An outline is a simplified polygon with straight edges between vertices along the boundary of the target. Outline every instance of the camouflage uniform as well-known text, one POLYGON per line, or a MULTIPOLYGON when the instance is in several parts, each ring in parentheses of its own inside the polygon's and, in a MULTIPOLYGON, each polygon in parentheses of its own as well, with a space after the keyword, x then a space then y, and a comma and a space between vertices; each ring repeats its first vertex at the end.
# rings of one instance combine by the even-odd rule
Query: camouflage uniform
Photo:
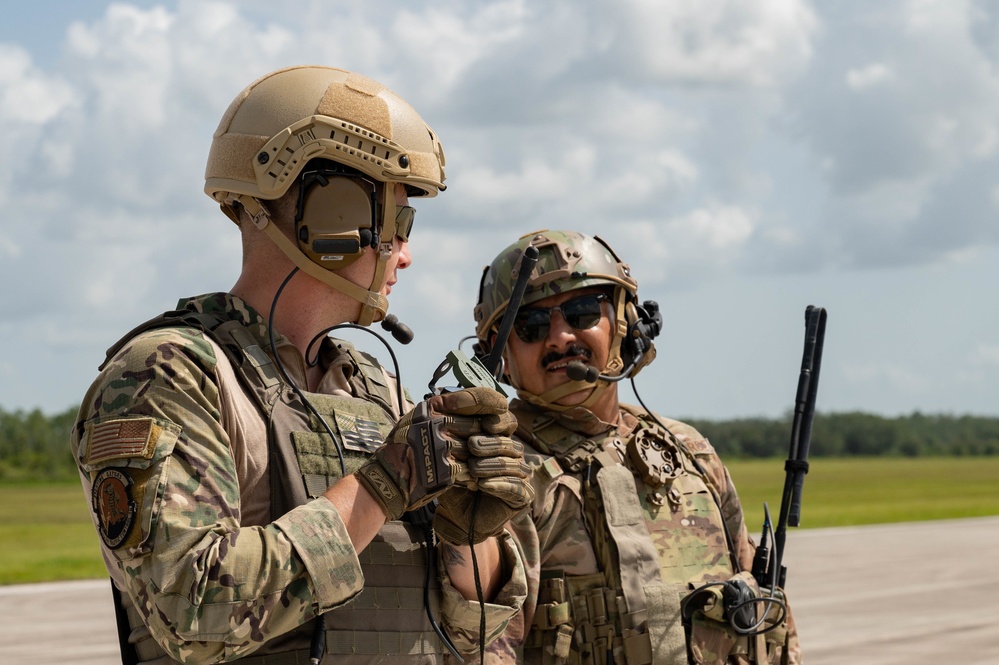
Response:
MULTIPOLYGON (((605 424, 584 408, 552 413, 515 399, 510 406, 521 424, 518 435, 526 444, 525 458, 534 469, 535 502, 530 514, 516 521, 514 528, 528 564, 531 592, 524 613, 511 623, 507 638, 493 645, 493 651, 523 650, 523 663, 688 663, 754 663, 726 624, 697 615, 684 626, 679 614, 679 600, 697 586, 734 577, 733 548, 741 570, 750 570, 755 546, 746 529, 739 498, 727 470, 707 440, 687 424, 660 418, 670 431, 666 434, 641 409, 623 404, 618 426, 605 424), (670 472, 658 465, 665 478, 651 479, 652 470, 635 455, 642 449, 666 449, 670 472), (607 485, 600 473, 607 469, 626 469, 624 484, 607 485), (636 511, 631 521, 618 518, 628 502, 636 511), (732 539, 731 549, 725 535, 726 527, 732 539), (726 658, 715 654, 734 652, 726 658)), ((789 646, 785 662, 802 663, 793 620, 786 627, 761 636, 789 646)), ((783 662, 779 652, 773 662, 783 662)))
MULTIPOLYGON (((528 246, 537 250, 537 259, 528 273, 521 308, 580 289, 605 292, 611 305, 608 356, 596 377, 572 377, 536 395, 506 376, 518 393, 510 408, 520 421, 517 434, 525 443, 525 459, 532 465, 535 500, 530 514, 512 523, 527 562, 531 593, 525 611, 511 622, 506 635, 492 646, 493 653, 511 655, 522 649, 524 662, 549 664, 746 663, 802 661, 793 619, 772 602, 747 605, 741 634, 729 624, 723 589, 745 590, 743 599, 761 595, 751 571, 755 547, 746 530, 741 506, 728 472, 707 440, 690 426, 624 404, 603 423, 591 409, 610 391, 617 391, 617 380, 633 377, 657 356, 653 341, 664 324, 656 302, 638 300, 638 284, 627 265, 603 239, 574 231, 545 229, 526 234, 498 254, 483 271, 475 314, 478 354, 489 353, 525 262, 528 246), (583 401, 567 406, 560 398, 577 393, 585 394, 583 401), (757 618, 775 629, 754 636, 757 618)), ((514 327, 523 344, 549 344, 544 333, 527 339, 514 327)), ((575 328, 561 309, 566 324, 575 328)))
MULTIPOLYGON (((727 470, 707 440, 694 429, 677 421, 660 418, 668 433, 638 408, 622 404, 618 425, 605 424, 584 408, 553 413, 515 399, 510 406, 521 424, 518 434, 526 443, 525 457, 533 467, 536 498, 530 514, 516 522, 515 530, 527 557, 532 591, 528 606, 508 632, 523 640, 523 663, 688 663, 750 663, 745 638, 740 641, 727 625, 697 614, 683 622, 678 611, 681 598, 705 582, 727 580, 735 575, 732 553, 742 571, 750 570, 755 546, 746 529, 740 502, 727 470), (613 482, 605 480, 607 469, 619 471, 613 482)), ((792 618, 782 627, 754 640, 770 639, 780 645, 772 662, 802 662, 792 618)), ((519 639, 508 639, 494 645, 494 650, 512 652, 519 639)))
MULTIPOLYGON (((84 399, 71 440, 109 573, 122 592, 140 662, 166 655, 180 662, 216 662, 240 659, 263 663, 307 662, 300 649, 307 648, 313 617, 345 605, 345 610, 327 614, 327 662, 363 662, 447 662, 424 617, 422 586, 427 555, 414 526, 389 522, 364 552, 355 552, 338 511, 321 494, 341 473, 328 436, 295 400, 309 431, 290 432, 295 445, 276 440, 246 378, 256 372, 279 392, 265 319, 235 296, 215 294, 180 301, 179 315, 219 322, 241 350, 222 349, 215 336, 195 327, 167 325, 128 335, 114 351, 84 399), (274 449, 293 450, 276 472, 274 449), (409 577, 406 589, 384 583, 409 577)), ((390 378, 376 362, 346 345, 325 340, 319 354, 325 372, 316 394, 308 395, 343 441, 349 474, 381 441, 400 412, 390 378)), ((466 601, 450 584, 442 565, 435 581, 431 607, 460 651, 474 651, 479 643, 479 603, 466 601)), ((493 603, 486 605, 488 641, 497 637, 527 594, 523 565, 510 537, 502 536, 499 546, 509 578, 493 603)), ((294 381, 304 386, 305 361, 298 349, 277 336, 278 355, 294 381)))

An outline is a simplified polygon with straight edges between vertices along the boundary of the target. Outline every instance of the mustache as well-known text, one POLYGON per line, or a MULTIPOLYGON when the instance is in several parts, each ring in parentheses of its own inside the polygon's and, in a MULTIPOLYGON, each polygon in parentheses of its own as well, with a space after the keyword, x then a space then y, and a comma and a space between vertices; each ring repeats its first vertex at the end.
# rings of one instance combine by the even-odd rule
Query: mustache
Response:
POLYGON ((582 346, 573 344, 563 352, 552 351, 544 356, 541 361, 542 367, 545 368, 550 364, 557 362, 567 357, 581 357, 588 359, 592 356, 592 352, 588 349, 582 346))

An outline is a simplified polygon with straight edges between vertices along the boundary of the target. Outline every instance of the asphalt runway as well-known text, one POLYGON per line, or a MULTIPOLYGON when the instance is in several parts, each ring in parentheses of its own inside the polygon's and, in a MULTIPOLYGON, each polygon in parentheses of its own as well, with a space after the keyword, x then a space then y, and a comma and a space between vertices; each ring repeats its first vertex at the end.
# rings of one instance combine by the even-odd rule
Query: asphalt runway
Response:
MULTIPOLYGON (((999 517, 830 529, 789 529, 787 538, 788 592, 799 627, 806 662, 810 665, 911 665, 926 664, 999 665, 999 517)), ((119 661, 108 580, 91 581, 0 587, 0 664, 117 665, 119 661)))

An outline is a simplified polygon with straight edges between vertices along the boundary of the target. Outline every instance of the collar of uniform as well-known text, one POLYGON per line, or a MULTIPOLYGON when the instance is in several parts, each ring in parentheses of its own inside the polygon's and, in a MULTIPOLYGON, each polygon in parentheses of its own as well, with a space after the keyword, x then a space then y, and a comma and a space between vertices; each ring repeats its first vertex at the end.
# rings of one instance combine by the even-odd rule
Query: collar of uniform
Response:
POLYGON ((640 424, 639 420, 632 414, 622 409, 619 412, 619 417, 617 425, 618 434, 623 438, 626 438, 631 435, 640 424))
MULTIPOLYGON (((220 313, 228 319, 240 321, 260 346, 268 355, 272 355, 270 336, 266 318, 239 297, 229 293, 211 293, 179 300, 177 308, 206 313, 220 313)), ((343 353, 332 339, 324 338, 319 345, 318 358, 325 374, 318 391, 334 393, 340 390, 350 393, 349 380, 356 370, 347 354, 343 353), (331 372, 334 367, 338 370, 331 372)), ((283 336, 275 331, 274 344, 283 367, 293 382, 299 386, 307 386, 307 369, 306 362, 300 351, 283 336)))
POLYGON ((211 293, 182 299, 177 304, 177 310, 188 310, 197 312, 221 314, 227 319, 240 321, 251 334, 260 346, 265 349, 270 349, 270 344, 266 319, 253 308, 240 298, 229 293, 211 293))
POLYGON ((323 369, 323 375, 317 392, 333 394, 341 394, 352 395, 354 391, 351 386, 350 379, 358 372, 358 368, 349 353, 345 352, 335 339, 327 337, 321 342, 319 356, 320 365, 323 369))
POLYGON ((571 431, 590 437, 599 435, 610 431, 616 428, 615 424, 604 422, 591 411, 584 407, 575 407, 562 411, 555 411, 545 410, 516 398, 511 402, 511 410, 527 412, 533 416, 533 425, 535 430, 546 426, 555 423, 571 431))

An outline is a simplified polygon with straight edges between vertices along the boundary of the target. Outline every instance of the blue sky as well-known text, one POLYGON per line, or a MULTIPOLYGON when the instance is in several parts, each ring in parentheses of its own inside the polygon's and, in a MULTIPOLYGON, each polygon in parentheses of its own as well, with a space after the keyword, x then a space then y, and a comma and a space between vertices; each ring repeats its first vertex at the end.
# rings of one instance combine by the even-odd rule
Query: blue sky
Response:
MULTIPOLYGON (((803 0, 691 0, 667 3, 639 0, 359 3, 290 0, 286 2, 43 2, 14 4, 0 22, 0 130, 7 141, 0 164, 0 335, 0 408, 59 411, 79 402, 108 346, 139 321, 172 307, 179 296, 229 289, 238 274, 238 233, 200 190, 210 137, 224 109, 244 85, 268 70, 297 63, 320 63, 356 70, 388 85, 416 106, 441 137, 448 157, 448 192, 421 203, 411 244, 415 262, 392 291, 391 311, 417 331, 412 348, 398 349, 404 382, 418 394, 448 349, 473 330, 471 312, 482 267, 519 235, 540 228, 573 228, 606 238, 632 267, 643 299, 657 299, 667 317, 657 360, 636 379, 648 405, 673 417, 777 416, 791 408, 800 363, 804 308, 811 303, 830 310, 818 410, 999 414, 999 69, 999 12, 994 3, 952 0, 814 3, 803 0)), ((366 336, 350 337, 377 355, 381 346, 366 336)))

